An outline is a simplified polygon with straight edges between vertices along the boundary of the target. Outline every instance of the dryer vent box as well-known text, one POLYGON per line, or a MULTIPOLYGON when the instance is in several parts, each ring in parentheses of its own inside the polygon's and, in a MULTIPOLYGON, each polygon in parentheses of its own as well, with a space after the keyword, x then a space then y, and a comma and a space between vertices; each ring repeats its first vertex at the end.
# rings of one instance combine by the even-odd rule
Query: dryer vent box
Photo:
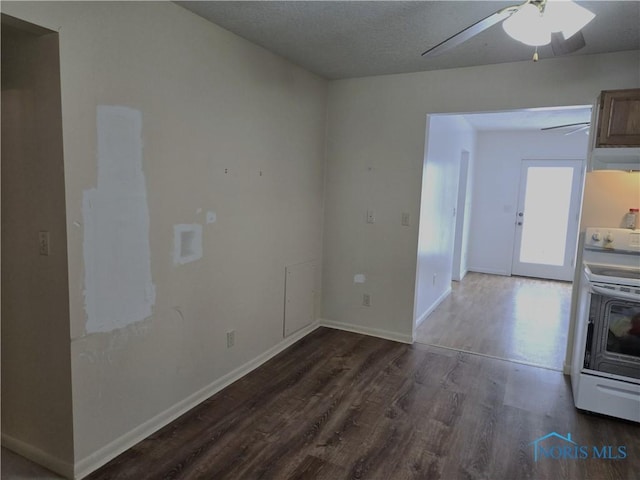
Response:
POLYGON ((179 265, 191 262, 202 258, 202 225, 198 224, 180 224, 174 226, 174 263, 179 265))

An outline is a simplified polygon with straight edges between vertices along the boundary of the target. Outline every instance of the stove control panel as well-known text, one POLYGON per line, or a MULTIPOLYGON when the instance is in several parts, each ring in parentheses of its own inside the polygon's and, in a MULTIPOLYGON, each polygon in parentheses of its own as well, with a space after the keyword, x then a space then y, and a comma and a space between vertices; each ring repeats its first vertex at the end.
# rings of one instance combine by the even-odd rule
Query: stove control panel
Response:
POLYGON ((624 252, 633 252, 640 253, 640 229, 633 230, 617 228, 597 227, 587 227, 585 234, 585 247, 593 249, 612 250, 624 252))

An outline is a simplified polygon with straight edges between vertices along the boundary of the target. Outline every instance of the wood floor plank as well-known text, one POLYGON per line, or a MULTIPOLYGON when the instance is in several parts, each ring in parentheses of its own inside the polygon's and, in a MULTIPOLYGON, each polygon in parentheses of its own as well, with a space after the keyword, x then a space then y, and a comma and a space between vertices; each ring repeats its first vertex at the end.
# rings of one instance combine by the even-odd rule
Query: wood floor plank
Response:
POLYGON ((571 283, 521 277, 512 277, 469 272, 461 282, 453 282, 452 292, 416 330, 416 342, 441 346, 562 370, 565 355, 571 300, 571 283))
POLYGON ((88 479, 205 479, 210 480, 243 479, 369 479, 373 480, 438 479, 631 479, 640 469, 640 430, 637 424, 582 414, 573 407, 569 384, 559 372, 423 345, 410 345, 322 328, 284 352, 93 473, 88 479), (621 460, 597 460, 545 459, 534 462, 532 441, 554 430, 589 444, 619 444, 628 447, 628 458, 621 460))
MULTIPOLYGON (((343 366, 326 371, 318 371, 315 377, 318 381, 310 383, 313 388, 308 401, 295 411, 296 415, 288 415, 284 411, 280 418, 287 419, 281 428, 288 433, 287 440, 283 442, 281 435, 276 438, 280 441, 272 442, 270 434, 266 435, 254 455, 240 467, 229 472, 243 479, 250 472, 258 472, 258 477, 285 477, 290 467, 282 460, 293 452, 300 451, 314 442, 320 430, 332 415, 344 396, 342 392, 359 391, 363 382, 374 384, 369 377, 379 374, 375 364, 386 357, 391 349, 389 342, 378 342, 366 355, 346 355, 341 358, 348 361, 349 369, 343 366), (345 389, 344 384, 351 387, 345 389)), ((289 393, 296 395, 293 386, 289 393)), ((366 343, 375 343, 368 340, 366 343)))
POLYGON ((322 478, 340 478, 344 476, 344 471, 339 467, 312 455, 308 455, 304 459, 298 466, 292 474, 287 477, 287 480, 304 480, 322 478))

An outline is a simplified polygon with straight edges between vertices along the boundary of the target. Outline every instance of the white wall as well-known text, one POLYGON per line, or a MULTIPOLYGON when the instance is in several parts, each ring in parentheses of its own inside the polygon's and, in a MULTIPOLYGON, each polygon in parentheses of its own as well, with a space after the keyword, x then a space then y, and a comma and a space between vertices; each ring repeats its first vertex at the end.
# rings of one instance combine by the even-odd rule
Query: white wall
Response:
MULTIPOLYGON (((432 115, 429 120, 428 125, 422 187, 420 217, 415 301, 415 314, 416 324, 421 323, 450 292, 453 273, 454 245, 454 238, 456 231, 456 218, 453 210, 457 208, 461 156, 467 151, 470 155, 470 162, 473 166, 475 134, 473 129, 463 117, 454 115, 432 115)), ((464 185, 459 188, 466 190, 468 186, 464 185)))
POLYGON ((592 104, 600 90, 638 87, 639 56, 637 51, 612 54, 543 59, 538 62, 523 62, 417 73, 331 81, 329 89, 327 148, 327 191, 325 204, 323 300, 323 317, 354 329, 393 333, 397 338, 412 338, 418 233, 415 223, 411 228, 402 227, 399 220, 402 211, 409 211, 415 219, 419 211, 426 114, 435 113, 507 110, 525 108, 592 104), (361 271, 368 272, 366 288, 373 293, 372 307, 361 307, 359 292, 361 285, 353 284, 353 275, 361 271), (370 228, 362 220, 368 207, 379 208, 381 215, 379 223, 370 228))
POLYGON ((516 213, 518 202, 521 163, 522 159, 586 159, 588 140, 588 136, 581 133, 566 135, 562 132, 519 132, 515 131, 495 132, 484 132, 478 132, 476 156, 476 167, 473 179, 474 188, 469 261, 469 270, 473 271, 505 275, 511 275, 512 255, 514 245, 516 213))
MULTIPOLYGON (((3 12, 59 32, 69 264, 69 281, 75 472, 86 472, 129 446, 285 345, 283 334, 285 267, 313 260, 321 267, 321 234, 323 214, 324 150, 327 82, 169 2, 2 2, 3 12), (145 309, 128 308, 119 313, 127 318, 109 319, 87 330, 85 257, 86 234, 101 231, 87 228, 87 222, 101 222, 108 217, 111 228, 102 230, 100 248, 111 248, 113 263, 134 262, 137 273, 150 269, 150 283, 140 290, 152 313, 142 321, 136 315, 145 309), (131 125, 141 122, 140 133, 127 136, 127 155, 120 149, 105 155, 97 140, 135 132, 97 125, 99 106, 125 106, 131 125), (202 258, 183 265, 174 263, 174 225, 195 223, 202 226, 202 258), (139 207, 132 216, 123 208, 112 208, 113 177, 97 163, 103 158, 121 174, 131 167, 136 173, 127 197, 139 207), (226 349, 226 331, 235 330, 235 347, 226 349), (136 250, 150 255, 131 256, 125 249, 134 238, 136 250), (141 167, 125 162, 136 157, 141 146, 141 167), (207 224, 207 212, 216 212, 216 222, 207 224), (104 207, 108 215, 102 217, 98 210, 104 207)), ((107 285, 119 288, 118 276, 103 279, 107 285)), ((321 270, 317 268, 316 285, 319 299, 321 270)), ((126 173, 122 185, 132 180, 126 173)))

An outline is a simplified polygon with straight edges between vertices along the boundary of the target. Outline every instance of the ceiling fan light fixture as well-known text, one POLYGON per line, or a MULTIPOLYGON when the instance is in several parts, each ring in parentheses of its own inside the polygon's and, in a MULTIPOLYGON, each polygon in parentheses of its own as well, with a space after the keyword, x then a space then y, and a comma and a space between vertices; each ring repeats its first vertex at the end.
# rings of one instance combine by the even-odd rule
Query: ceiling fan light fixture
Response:
POLYGON ((544 16, 552 32, 562 32, 564 39, 569 39, 595 18, 595 14, 587 9, 569 0, 547 0, 544 12, 544 16))
POLYGON ((507 34, 516 40, 527 45, 534 46, 548 45, 551 41, 551 31, 549 23, 539 8, 530 3, 524 5, 516 12, 508 18, 502 22, 503 28, 507 34))
MULTIPOLYGON (((462 30, 422 53, 422 56, 436 56, 470 39, 501 21, 504 30, 510 37, 528 46, 539 47, 550 44, 553 55, 562 55, 574 52, 582 48, 586 45, 581 29, 596 17, 593 13, 569 0, 524 0, 523 3, 502 8, 462 30)), ((537 49, 533 60, 537 60, 537 49)))

